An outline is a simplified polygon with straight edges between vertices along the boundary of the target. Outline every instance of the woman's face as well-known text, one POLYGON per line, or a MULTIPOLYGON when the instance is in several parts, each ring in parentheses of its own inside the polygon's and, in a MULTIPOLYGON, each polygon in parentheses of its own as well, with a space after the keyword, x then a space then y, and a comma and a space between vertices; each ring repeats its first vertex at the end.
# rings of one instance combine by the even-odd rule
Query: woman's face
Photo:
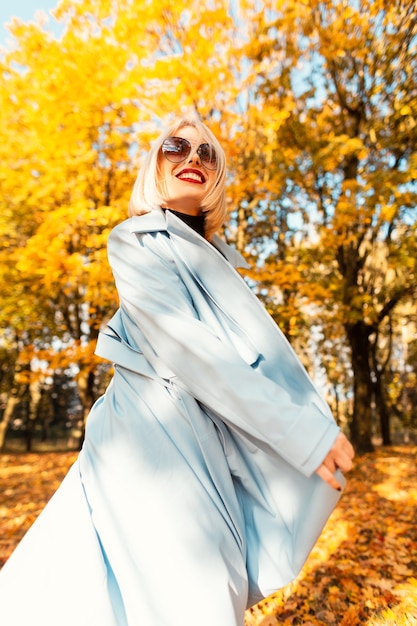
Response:
POLYGON ((197 129, 191 126, 185 126, 177 131, 176 136, 186 139, 191 143, 192 148, 188 157, 180 163, 171 163, 161 152, 159 156, 159 185, 164 199, 163 208, 168 208, 191 215, 197 215, 201 213, 201 206, 205 197, 215 183, 216 175, 216 170, 209 170, 202 165, 197 150, 201 143, 206 143, 197 129))

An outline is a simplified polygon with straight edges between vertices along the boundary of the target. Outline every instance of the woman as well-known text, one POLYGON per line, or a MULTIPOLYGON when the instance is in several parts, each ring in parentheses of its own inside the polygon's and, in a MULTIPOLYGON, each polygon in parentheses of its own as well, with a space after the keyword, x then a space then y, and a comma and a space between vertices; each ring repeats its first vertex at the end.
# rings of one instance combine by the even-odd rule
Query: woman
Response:
POLYGON ((235 270, 245 260, 214 234, 225 220, 225 155, 214 135, 199 120, 179 119, 155 142, 136 181, 130 204, 131 218, 118 225, 109 236, 108 253, 120 299, 120 308, 98 340, 97 354, 114 362, 114 377, 105 395, 96 402, 88 419, 84 447, 63 484, 5 566, 0 583, 0 622, 8 626, 210 626, 243 626, 245 608, 292 580, 298 573, 340 495, 343 484, 342 472, 350 469, 354 452, 283 335, 235 270), (25 601, 16 604, 17 593, 25 601))

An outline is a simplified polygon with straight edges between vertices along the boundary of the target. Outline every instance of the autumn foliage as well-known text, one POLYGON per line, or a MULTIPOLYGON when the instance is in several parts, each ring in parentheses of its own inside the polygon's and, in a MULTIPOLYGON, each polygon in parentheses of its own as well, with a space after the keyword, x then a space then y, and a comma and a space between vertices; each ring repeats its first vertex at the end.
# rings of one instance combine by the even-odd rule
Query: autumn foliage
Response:
POLYGON ((98 331, 115 310, 118 302, 106 256, 106 240, 111 227, 126 216, 129 196, 141 157, 161 127, 171 116, 191 111, 207 122, 223 143, 229 159, 228 191, 230 218, 223 234, 245 254, 251 266, 247 279, 287 335, 314 378, 318 378, 342 428, 349 432, 358 450, 371 450, 376 437, 388 446, 397 437, 412 434, 416 424, 416 310, 417 90, 416 14, 412 0, 364 0, 352 2, 325 0, 249 0, 197 2, 190 0, 61 0, 51 16, 41 14, 28 25, 16 19, 10 26, 11 41, 0 54, 0 282, 0 398, 1 402, 0 447, 10 425, 26 431, 26 447, 31 450, 36 432, 46 433, 56 418, 52 391, 63 375, 76 383, 82 421, 109 378, 93 354, 98 331))
MULTIPOLYGON (((417 622, 417 447, 402 447, 382 448, 358 458, 348 481, 348 486, 337 509, 333 514, 304 568, 296 581, 246 612, 246 626, 293 626, 301 624, 305 626, 415 626, 417 622)), ((0 511, 0 560, 4 562, 50 498, 76 457, 74 453, 42 453, 17 455, 7 454, 0 457, 0 491, 3 495, 0 511)))

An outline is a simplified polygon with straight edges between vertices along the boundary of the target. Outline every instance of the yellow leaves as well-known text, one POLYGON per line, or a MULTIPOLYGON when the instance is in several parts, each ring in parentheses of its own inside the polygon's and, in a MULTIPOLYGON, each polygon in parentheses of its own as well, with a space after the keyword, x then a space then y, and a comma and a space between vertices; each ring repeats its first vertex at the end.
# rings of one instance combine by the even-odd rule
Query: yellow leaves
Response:
POLYGON ((399 111, 400 115, 405 116, 411 115, 414 113, 409 105, 404 105, 400 107, 399 111))
POLYGON ((398 214, 398 207, 395 205, 385 205, 381 207, 379 216, 381 220, 382 221, 390 223, 398 214))
POLYGON ((367 158, 368 150, 364 143, 363 139, 359 137, 352 138, 345 134, 335 135, 332 130, 329 134, 322 135, 321 140, 326 140, 324 147, 318 151, 315 157, 316 161, 326 170, 333 170, 340 166, 345 161, 346 157, 355 157, 360 160, 367 158))
POLYGON ((396 597, 403 598, 399 604, 395 606, 395 609, 387 608, 380 612, 375 622, 375 626, 415 626, 417 619, 415 616, 417 615, 417 582, 415 578, 410 578, 406 584, 395 587, 394 592, 396 597))
POLYGON ((85 253, 93 254, 95 250, 105 249, 107 236, 110 228, 118 218, 118 214, 113 207, 102 207, 93 211, 82 202, 75 203, 71 206, 64 206, 45 217, 44 221, 34 236, 27 243, 17 264, 17 269, 24 274, 35 274, 49 289, 57 280, 58 284, 65 277, 78 278, 83 272, 88 271, 89 257, 85 253))
POLYGON ((405 501, 410 506, 417 506, 417 487, 404 489, 403 486, 404 479, 407 479, 408 468, 409 466, 407 460, 401 461, 394 457, 384 456, 376 461, 375 466, 382 478, 381 482, 373 485, 373 489, 381 496, 391 500, 400 502, 405 501))
POLYGON ((288 262, 277 261, 276 263, 272 264, 269 263, 266 267, 258 268, 249 273, 253 278, 264 283, 272 283, 282 289, 287 289, 292 290, 302 278, 302 273, 300 272, 300 268, 288 262))
POLYGON ((337 143, 340 144, 340 154, 343 156, 355 156, 359 159, 364 159, 367 155, 367 150, 364 145, 363 140, 359 137, 350 138, 339 136, 337 139, 337 143))

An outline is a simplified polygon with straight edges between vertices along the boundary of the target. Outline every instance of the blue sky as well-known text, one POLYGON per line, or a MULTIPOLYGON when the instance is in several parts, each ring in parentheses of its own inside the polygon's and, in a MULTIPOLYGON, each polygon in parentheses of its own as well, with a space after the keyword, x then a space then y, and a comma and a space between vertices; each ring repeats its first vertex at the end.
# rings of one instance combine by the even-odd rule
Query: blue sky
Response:
POLYGON ((0 0, 0 45, 4 44, 5 42, 10 36, 5 27, 6 23, 11 21, 11 18, 15 16, 20 18, 26 22, 32 20, 37 10, 42 9, 48 12, 48 10, 55 8, 58 4, 60 0, 0 0))

